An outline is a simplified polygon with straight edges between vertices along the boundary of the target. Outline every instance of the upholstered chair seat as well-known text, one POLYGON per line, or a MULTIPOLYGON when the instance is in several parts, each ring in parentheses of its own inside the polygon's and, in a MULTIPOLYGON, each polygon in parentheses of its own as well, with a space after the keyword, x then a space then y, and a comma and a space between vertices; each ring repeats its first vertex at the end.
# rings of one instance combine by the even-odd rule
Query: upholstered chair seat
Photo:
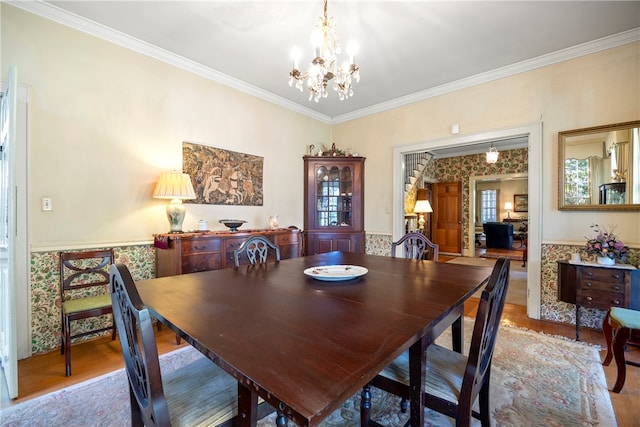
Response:
POLYGON ((199 356, 197 360, 162 377, 163 387, 172 426, 176 427, 207 426, 217 426, 232 419, 237 413, 237 381, 212 362, 203 356, 199 356))
MULTIPOLYGON (((447 349, 436 344, 432 344, 427 349, 426 380, 426 392, 429 394, 451 402, 457 402, 460 397, 460 392, 467 362, 467 357, 459 353, 447 349)), ((409 353, 406 351, 380 373, 381 376, 388 378, 392 380, 409 386, 409 353)))
POLYGON ((106 295, 101 295, 72 300, 68 300, 63 303, 63 307, 65 312, 69 314, 83 311, 87 311, 100 308, 107 307, 111 307, 111 298, 109 294, 104 294, 106 295))

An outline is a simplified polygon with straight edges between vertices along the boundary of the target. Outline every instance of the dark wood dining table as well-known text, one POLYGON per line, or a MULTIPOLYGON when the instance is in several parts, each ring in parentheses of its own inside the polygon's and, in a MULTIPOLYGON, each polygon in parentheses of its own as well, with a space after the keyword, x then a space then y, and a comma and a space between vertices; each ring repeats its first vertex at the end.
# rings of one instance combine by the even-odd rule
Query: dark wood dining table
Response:
POLYGON ((279 411, 279 420, 285 422, 283 416, 302 426, 316 425, 362 388, 399 355, 409 349, 412 368, 411 426, 423 426, 424 420, 422 394, 424 390, 426 347, 444 330, 453 325, 459 348, 462 337, 462 318, 464 302, 485 284, 491 272, 489 268, 352 253, 333 252, 260 265, 180 275, 140 281, 136 284, 142 299, 156 317, 238 381, 238 425, 255 427, 257 420, 257 401, 258 395, 279 411), (344 281, 320 281, 302 274, 306 268, 326 265, 352 265, 365 267, 369 272, 357 279, 344 281))

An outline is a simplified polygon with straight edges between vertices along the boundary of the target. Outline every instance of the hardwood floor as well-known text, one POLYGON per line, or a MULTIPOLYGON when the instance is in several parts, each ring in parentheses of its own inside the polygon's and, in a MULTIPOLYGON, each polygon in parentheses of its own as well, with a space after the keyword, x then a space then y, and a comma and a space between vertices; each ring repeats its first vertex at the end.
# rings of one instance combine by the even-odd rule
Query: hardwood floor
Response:
MULTIPOLYGON (((0 407, 5 407, 23 402, 41 395, 69 386, 123 367, 123 363, 118 340, 111 341, 110 336, 72 345, 72 377, 65 377, 64 357, 57 351, 37 355, 19 362, 19 385, 20 395, 18 399, 12 401, 6 400, 0 402, 0 407)), ((637 410, 640 404, 640 368, 628 366, 625 386, 620 394, 610 393, 611 399, 619 427, 640 426, 640 421, 637 410)), ((526 315, 526 307, 506 304, 502 320, 509 324, 552 335, 559 335, 572 339, 576 336, 574 326, 530 319, 526 315)), ((165 353, 185 345, 184 341, 179 347, 175 343, 175 336, 167 327, 156 333, 159 353, 165 353)), ((601 331, 582 328, 582 337, 583 341, 598 345, 604 348, 605 344, 601 331)), ((609 388, 614 384, 617 372, 615 364, 613 361, 610 366, 604 368, 609 388)), ((465 315, 475 317, 478 299, 472 299, 465 306, 465 315)), ((632 360, 640 361, 640 349, 631 346, 627 357, 632 360)), ((601 351, 601 360, 606 352, 601 351)))

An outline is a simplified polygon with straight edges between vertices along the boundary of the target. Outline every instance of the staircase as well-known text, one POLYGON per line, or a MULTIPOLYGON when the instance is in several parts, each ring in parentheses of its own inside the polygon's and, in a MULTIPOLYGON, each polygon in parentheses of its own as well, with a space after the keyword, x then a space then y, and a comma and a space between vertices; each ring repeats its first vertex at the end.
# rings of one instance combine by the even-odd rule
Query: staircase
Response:
POLYGON ((426 167, 433 158, 433 155, 426 152, 416 153, 405 154, 405 175, 404 179, 405 187, 404 193, 405 207, 406 211, 407 201, 412 200, 410 204, 412 207, 415 200, 417 188, 421 188, 420 184, 424 175, 426 167))

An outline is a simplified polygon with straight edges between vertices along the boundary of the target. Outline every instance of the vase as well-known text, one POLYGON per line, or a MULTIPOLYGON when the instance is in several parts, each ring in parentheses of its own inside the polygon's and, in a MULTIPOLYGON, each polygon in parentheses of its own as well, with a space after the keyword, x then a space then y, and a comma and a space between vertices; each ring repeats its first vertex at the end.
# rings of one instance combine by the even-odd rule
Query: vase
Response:
POLYGON ((607 265, 613 265, 615 264, 615 260, 611 258, 607 257, 602 257, 598 256, 597 258, 597 262, 598 264, 607 265))

